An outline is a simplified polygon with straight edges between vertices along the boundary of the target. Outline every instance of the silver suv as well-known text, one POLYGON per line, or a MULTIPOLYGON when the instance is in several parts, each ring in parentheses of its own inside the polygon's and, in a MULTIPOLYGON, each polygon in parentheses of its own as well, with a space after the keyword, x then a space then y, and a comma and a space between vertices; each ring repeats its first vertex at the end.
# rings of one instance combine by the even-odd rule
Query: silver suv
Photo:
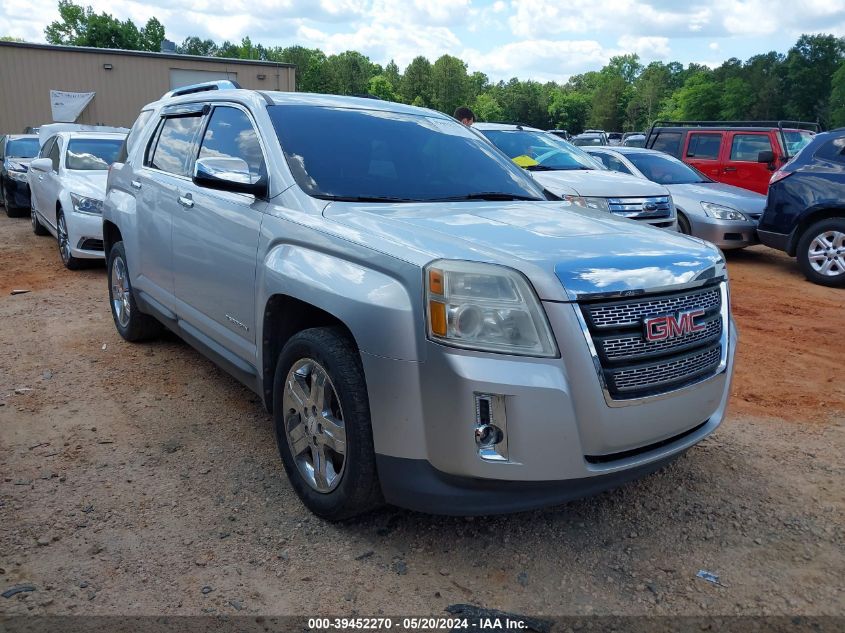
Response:
POLYGON ((111 309, 117 329, 129 342, 150 338, 167 326, 258 394, 273 416, 278 447, 292 486, 312 512, 335 521, 363 512, 383 502, 434 513, 481 514, 523 510, 591 494, 656 470, 713 431, 724 417, 737 336, 730 316, 726 266, 719 250, 704 242, 554 199, 521 169, 467 127, 437 112, 378 100, 199 87, 146 106, 129 136, 125 160, 111 170, 103 217, 111 309))

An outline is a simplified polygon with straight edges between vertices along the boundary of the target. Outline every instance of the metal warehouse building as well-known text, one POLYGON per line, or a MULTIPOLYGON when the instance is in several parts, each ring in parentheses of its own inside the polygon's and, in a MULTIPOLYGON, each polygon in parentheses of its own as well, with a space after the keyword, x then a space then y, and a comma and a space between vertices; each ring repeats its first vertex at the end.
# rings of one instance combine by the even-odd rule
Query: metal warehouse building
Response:
POLYGON ((0 134, 24 132, 24 128, 52 122, 51 90, 78 93, 96 93, 77 119, 76 123, 130 127, 142 106, 158 98, 170 89, 207 80, 230 79, 249 89, 295 91, 295 66, 283 63, 119 50, 6 42, 0 42, 0 134))

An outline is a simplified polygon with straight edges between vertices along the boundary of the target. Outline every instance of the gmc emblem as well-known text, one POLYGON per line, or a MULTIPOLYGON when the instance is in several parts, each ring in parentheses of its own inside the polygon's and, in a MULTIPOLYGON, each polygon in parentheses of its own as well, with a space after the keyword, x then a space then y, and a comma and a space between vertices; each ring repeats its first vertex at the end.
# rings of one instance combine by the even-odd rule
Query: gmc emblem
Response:
POLYGON ((646 339, 650 342, 658 342, 703 330, 707 327, 702 324, 696 324, 694 320, 706 314, 704 310, 695 310, 691 311, 681 312, 676 315, 670 315, 646 319, 644 322, 646 339))

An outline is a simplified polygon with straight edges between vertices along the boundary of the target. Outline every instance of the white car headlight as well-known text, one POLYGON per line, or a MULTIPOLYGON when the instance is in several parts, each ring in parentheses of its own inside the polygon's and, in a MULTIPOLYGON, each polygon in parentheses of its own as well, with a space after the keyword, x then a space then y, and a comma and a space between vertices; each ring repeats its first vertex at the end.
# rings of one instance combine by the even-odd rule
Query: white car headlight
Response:
POLYGON ((12 180, 20 182, 27 182, 27 167, 18 163, 12 162, 10 161, 7 165, 7 171, 8 177, 12 180))
POLYGON ((708 202, 701 202, 702 207, 707 215, 711 217, 724 220, 743 221, 748 221, 748 218, 744 214, 737 210, 727 206, 708 202))
POLYGON ((75 212, 93 215, 102 215, 103 205, 103 201, 73 193, 70 194, 75 212))
POLYGON ((557 350, 544 312, 537 297, 529 283, 518 271, 498 265, 454 260, 437 260, 425 267, 427 323, 428 336, 432 340, 460 348, 528 356, 551 357, 557 356, 557 350))
POLYGON ((563 199, 576 205, 588 208, 609 212, 609 206, 607 198, 595 197, 587 197, 567 195, 562 198, 563 199))

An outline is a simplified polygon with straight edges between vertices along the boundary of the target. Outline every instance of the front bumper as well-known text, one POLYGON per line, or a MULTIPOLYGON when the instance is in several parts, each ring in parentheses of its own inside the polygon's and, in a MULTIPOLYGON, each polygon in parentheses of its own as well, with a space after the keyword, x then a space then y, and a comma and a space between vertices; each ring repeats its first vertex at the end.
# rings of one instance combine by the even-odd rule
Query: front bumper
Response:
POLYGON ((742 248, 759 243, 757 232, 757 222, 752 220, 748 221, 730 221, 698 215, 687 215, 692 235, 714 244, 723 250, 742 248))
POLYGON ((399 361, 362 354, 368 386, 379 475, 387 502, 420 511, 449 514, 478 514, 519 511, 558 503, 593 494, 654 471, 684 452, 718 427, 726 412, 737 334, 731 323, 726 370, 704 381, 664 396, 621 407, 607 406, 591 355, 569 304, 546 304, 547 313, 562 353, 561 359, 538 359, 478 353, 427 343, 424 362, 399 361), (482 459, 475 441, 475 394, 502 394, 506 401, 507 459, 499 462, 482 459))
POLYGON ((31 203, 29 183, 14 180, 10 178, 4 178, 3 185, 4 190, 3 195, 6 205, 10 208, 29 208, 31 203))
POLYGON ((84 214, 71 210, 65 217, 72 256, 79 259, 104 259, 102 224, 102 217, 98 215, 84 214))

